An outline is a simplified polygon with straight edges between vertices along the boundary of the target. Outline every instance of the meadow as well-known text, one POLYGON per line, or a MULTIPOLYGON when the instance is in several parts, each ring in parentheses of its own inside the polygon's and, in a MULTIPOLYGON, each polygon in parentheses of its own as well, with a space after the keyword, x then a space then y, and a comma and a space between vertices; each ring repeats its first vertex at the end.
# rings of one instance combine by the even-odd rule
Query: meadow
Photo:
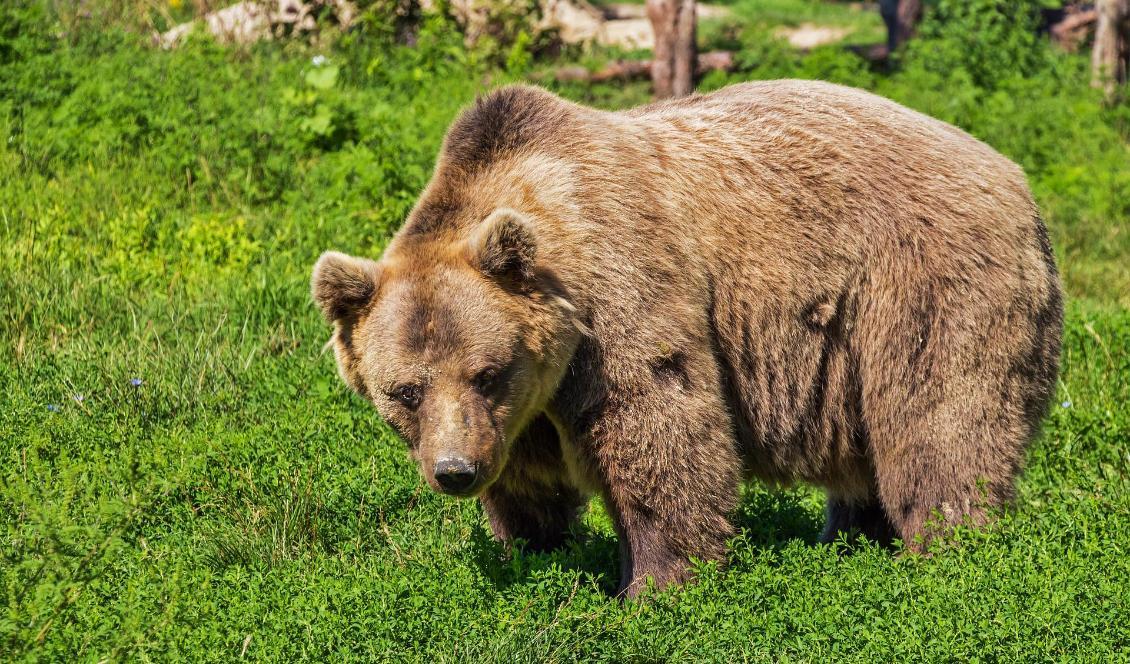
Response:
MULTIPOLYGON (((740 71, 706 76, 703 90, 746 79, 819 78, 864 87, 962 127, 1024 166, 1051 231, 1068 297, 1061 381, 1042 436, 1031 448, 1015 504, 987 528, 959 531, 927 557, 897 553, 863 542, 814 543, 823 519, 820 490, 750 486, 743 495, 726 566, 700 565, 695 584, 637 603, 613 599, 618 573, 616 538, 598 500, 592 504, 576 543, 550 554, 508 551, 492 539, 478 504, 438 496, 422 485, 401 441, 336 375, 326 327, 309 298, 309 268, 325 248, 377 256, 428 179, 446 125, 477 93, 507 81, 538 80, 570 98, 611 109, 647 100, 647 84, 557 85, 544 76, 554 65, 520 39, 491 51, 468 51, 447 19, 425 19, 413 48, 396 43, 396 29, 375 10, 358 29, 328 43, 278 42, 228 49, 201 37, 168 52, 114 23, 85 26, 64 21, 43 3, 21 0, 0 8, 0 584, 0 661, 390 660, 395 661, 1127 661, 1130 643, 1130 101, 1105 102, 1088 84, 1087 57, 1054 52, 1032 28, 1037 2, 936 2, 918 37, 889 69, 879 69, 834 45, 799 54, 772 38, 758 18, 703 31, 703 40, 739 51, 740 71)), ((591 64, 616 54, 597 51, 557 56, 591 64)))

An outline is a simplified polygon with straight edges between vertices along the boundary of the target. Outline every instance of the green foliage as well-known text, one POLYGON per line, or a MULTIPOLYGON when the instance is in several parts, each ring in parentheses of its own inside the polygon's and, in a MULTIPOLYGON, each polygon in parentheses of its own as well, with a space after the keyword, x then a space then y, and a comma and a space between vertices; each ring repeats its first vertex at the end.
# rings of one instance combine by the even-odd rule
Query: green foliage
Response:
MULTIPOLYGON (((1016 505, 987 529, 961 532, 932 558, 893 554, 865 543, 813 544, 823 518, 818 490, 749 488, 741 501, 727 567, 699 566, 697 584, 638 604, 610 599, 618 574, 617 544, 609 519, 597 502, 585 518, 580 541, 552 554, 508 553, 492 540, 479 508, 426 491, 395 436, 370 407, 346 391, 322 347, 328 332, 308 298, 308 269, 324 248, 377 255, 428 179, 444 129, 490 74, 498 82, 530 68, 530 44, 511 47, 504 72, 488 71, 440 16, 422 19, 415 48, 400 47, 395 21, 375 16, 324 50, 274 43, 234 53, 198 39, 175 51, 154 50, 124 31, 88 31, 60 39, 59 25, 34 2, 6 6, 0 12, 0 584, 0 660, 416 660, 420 661, 885 660, 1117 660, 1126 656, 1130 592, 1130 456, 1130 244, 1130 164, 1126 107, 1104 108, 1087 83, 1085 58, 1058 55, 993 16, 1021 4, 945 5, 892 73, 876 72, 852 54, 828 47, 798 56, 756 26, 730 34, 744 71, 710 76, 704 88, 751 78, 805 76, 864 86, 969 129, 1025 166, 1047 218, 1071 297, 1060 387, 1043 436, 1032 448, 1016 505), (984 30, 1003 53, 970 57, 970 30, 984 30)), ((647 85, 558 86, 568 96, 608 108, 646 101, 647 85)))
POLYGON ((321 548, 318 531, 321 507, 320 500, 309 480, 304 483, 297 477, 289 477, 271 491, 265 491, 255 485, 251 485, 251 496, 244 497, 241 502, 220 506, 217 512, 222 517, 205 525, 200 538, 204 546, 211 549, 211 553, 205 557, 214 568, 221 569, 236 565, 252 568, 277 566, 315 552, 321 548))
POLYGON ((927 4, 925 18, 916 38, 909 43, 908 59, 924 70, 947 73, 960 77, 968 77, 974 85, 990 89, 1003 81, 1035 75, 1047 69, 1053 56, 1043 37, 1037 33, 1041 10, 1050 4, 1045 0, 939 0, 927 4))
POLYGON ((312 68, 304 73, 301 88, 284 88, 282 96, 283 105, 292 117, 299 118, 298 127, 308 143, 332 151, 340 148, 348 142, 356 140, 356 119, 343 94, 335 93, 340 68, 333 64, 325 64, 323 56, 315 56, 312 68))
POLYGON ((744 23, 760 30, 776 28, 780 26, 794 27, 807 23, 823 26, 831 26, 849 29, 846 38, 850 41, 880 41, 886 36, 881 19, 875 8, 854 3, 822 0, 726 0, 720 4, 729 5, 733 12, 744 23))
POLYGON ((0 66, 35 54, 49 49, 53 41, 49 34, 50 23, 47 19, 47 12, 41 3, 22 0, 13 0, 12 4, 4 11, 0 13, 0 66))

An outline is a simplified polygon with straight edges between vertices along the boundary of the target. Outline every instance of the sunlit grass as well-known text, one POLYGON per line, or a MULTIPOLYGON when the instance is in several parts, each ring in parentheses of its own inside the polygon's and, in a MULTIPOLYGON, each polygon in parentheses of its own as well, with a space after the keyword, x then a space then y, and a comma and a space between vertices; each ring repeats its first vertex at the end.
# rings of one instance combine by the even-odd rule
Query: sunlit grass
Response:
MULTIPOLYGON (((1070 298, 1061 379, 1044 434, 1031 449, 1016 504, 986 529, 961 532, 933 557, 898 555, 868 544, 814 545, 822 520, 822 493, 812 488, 748 488, 734 517, 739 529, 725 567, 699 566, 697 584, 639 604, 612 599, 619 571, 616 535, 598 502, 585 517, 576 542, 551 554, 508 553, 492 539, 477 504, 444 499, 423 487, 401 444, 370 407, 345 390, 323 345, 329 332, 308 299, 309 268, 324 248, 377 255, 426 181, 445 126, 482 86, 482 72, 454 61, 459 36, 425 33, 421 49, 383 50, 361 41, 328 56, 341 72, 327 91, 308 84, 309 52, 272 46, 234 56, 202 44, 169 54, 117 36, 0 63, 0 280, 0 579, 6 610, 0 617, 0 660, 265 660, 524 661, 1048 659, 1114 661, 1127 647, 1130 516, 1130 313, 1126 227, 1127 155, 1117 110, 1099 107, 1074 59, 1031 79, 986 89, 909 66, 888 76, 833 48, 802 57, 751 33, 741 38, 743 71, 705 82, 713 87, 745 78, 808 75, 862 85, 959 124, 1025 165, 1051 229, 1070 298), (322 104, 335 130, 302 129, 322 104)), ((647 84, 557 88, 573 98, 612 108, 647 100, 647 84)))

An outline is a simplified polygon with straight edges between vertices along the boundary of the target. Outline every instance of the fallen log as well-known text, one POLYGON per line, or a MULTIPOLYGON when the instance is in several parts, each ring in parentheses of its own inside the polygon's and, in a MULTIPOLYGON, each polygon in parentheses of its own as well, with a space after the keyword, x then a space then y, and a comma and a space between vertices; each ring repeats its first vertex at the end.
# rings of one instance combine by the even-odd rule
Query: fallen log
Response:
MULTIPOLYGON (((558 68, 552 75, 559 82, 599 83, 614 80, 626 80, 634 78, 645 78, 650 76, 653 64, 653 60, 617 60, 596 71, 592 71, 580 66, 558 68)), ((695 76, 700 76, 711 71, 732 71, 735 67, 734 54, 728 51, 713 51, 697 55, 695 76)))
POLYGON ((318 27, 318 16, 327 11, 341 28, 348 28, 358 15, 358 11, 350 0, 244 0, 206 14, 199 19, 180 24, 165 32, 154 36, 154 42, 165 48, 171 48, 180 44, 197 26, 201 26, 221 43, 236 44, 247 44, 261 40, 298 34, 314 32, 318 27))
POLYGON ((1098 19, 1098 12, 1095 8, 1076 11, 1072 11, 1066 14, 1063 19, 1049 28, 1051 39, 1060 47, 1069 52, 1074 52, 1080 47, 1093 29, 1098 19))

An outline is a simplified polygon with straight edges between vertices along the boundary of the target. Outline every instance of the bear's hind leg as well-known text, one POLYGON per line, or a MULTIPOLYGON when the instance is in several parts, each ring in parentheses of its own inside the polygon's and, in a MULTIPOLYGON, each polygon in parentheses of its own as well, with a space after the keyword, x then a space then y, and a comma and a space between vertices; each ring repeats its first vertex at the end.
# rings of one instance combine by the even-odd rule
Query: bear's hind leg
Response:
POLYGON ((1017 237, 1006 247, 980 247, 953 252, 950 247, 918 241, 892 255, 901 258, 878 265, 869 277, 870 295, 863 299, 853 338, 858 353, 862 411, 879 498, 905 546, 916 550, 954 524, 981 524, 990 512, 1010 500, 1026 447, 1035 435, 1055 387, 1062 307, 1050 247, 1038 220, 1026 245, 1017 237))
POLYGON ((922 552, 933 538, 944 534, 950 527, 961 524, 975 526, 985 523, 989 510, 1004 503, 1012 493, 1003 487, 990 489, 984 476, 971 471, 955 472, 949 462, 932 459, 919 459, 918 461, 886 469, 881 482, 883 489, 883 504, 897 535, 909 550, 922 552))
POLYGON ((984 343, 975 349, 957 344, 953 334, 933 333, 939 342, 922 353, 933 365, 921 361, 907 365, 922 372, 918 375, 891 377, 873 384, 872 406, 865 412, 878 496, 891 522, 907 548, 922 551, 928 541, 956 525, 981 525, 989 512, 1011 500, 1025 447, 1037 425, 1026 411, 1025 401, 1031 388, 1023 372, 1009 370, 1006 362, 993 356, 992 344, 984 343))
POLYGON ((820 537, 820 543, 832 543, 842 534, 846 534, 849 540, 854 540, 860 533, 869 540, 887 547, 897 535, 895 530, 877 496, 862 500, 856 500, 829 495, 826 505, 826 525, 820 537))
POLYGON ((955 525, 981 525, 990 510, 1003 504, 1011 498, 1025 443, 1030 433, 1022 419, 1008 402, 1000 399, 998 388, 988 377, 950 380, 943 390, 940 386, 920 387, 920 393, 901 401, 902 408, 884 418, 872 417, 869 428, 879 499, 898 536, 910 550, 922 551, 929 540, 955 525))

